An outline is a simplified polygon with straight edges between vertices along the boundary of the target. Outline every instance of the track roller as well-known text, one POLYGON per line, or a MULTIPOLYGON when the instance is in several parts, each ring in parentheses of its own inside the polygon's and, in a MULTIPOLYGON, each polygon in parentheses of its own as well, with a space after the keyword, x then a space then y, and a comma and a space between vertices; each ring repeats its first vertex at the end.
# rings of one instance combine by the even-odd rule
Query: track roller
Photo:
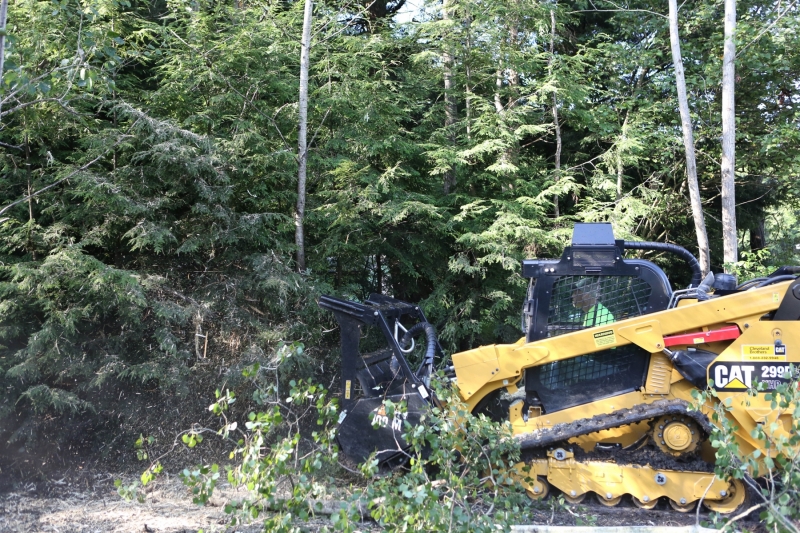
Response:
POLYGON ((696 501, 688 502, 685 500, 677 501, 670 499, 668 499, 670 505, 674 510, 682 513, 686 513, 690 512, 695 509, 696 501))
POLYGON ((545 476, 537 476, 532 483, 522 482, 523 485, 529 498, 533 500, 543 500, 548 497, 550 490, 550 485, 545 476))
POLYGON ((647 496, 644 496, 643 499, 640 499, 634 496, 633 495, 632 500, 635 506, 639 508, 649 510, 655 508, 658 503, 659 499, 657 498, 651 498, 647 496))
POLYGON ((578 495, 574 490, 569 492, 563 492, 564 500, 573 505, 577 505, 583 502, 586 497, 586 493, 578 495))
POLYGON ((611 497, 611 493, 608 493, 604 495, 596 494, 596 498, 598 502, 604 506, 609 507, 614 507, 620 504, 622 497, 620 496, 615 497, 611 497))
POLYGON ((723 514, 731 514, 742 506, 746 499, 746 491, 744 483, 740 480, 736 479, 731 481, 728 493, 722 500, 704 500, 703 505, 709 510, 723 514))

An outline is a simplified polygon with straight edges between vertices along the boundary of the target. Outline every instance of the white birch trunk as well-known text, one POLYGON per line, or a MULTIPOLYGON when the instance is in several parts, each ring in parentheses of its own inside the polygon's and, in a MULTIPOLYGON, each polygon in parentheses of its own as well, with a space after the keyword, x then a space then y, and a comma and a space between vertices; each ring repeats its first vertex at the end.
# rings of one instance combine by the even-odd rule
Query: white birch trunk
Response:
MULTIPOLYGON (((4 70, 4 62, 5 40, 7 16, 8 0, 2 0, 0 3, 0 87, 5 87, 2 83, 4 70)), ((0 90, 0 114, 2 111, 2 96, 5 90, 0 90)))
MULTIPOLYGON (((560 179, 561 158, 562 148, 562 141, 560 125, 558 113, 558 105, 556 92, 554 91, 552 97, 552 113, 554 121, 556 140, 555 165, 555 181, 557 184, 560 179)), ((554 60, 554 44, 556 28, 555 9, 550 11, 551 19, 551 28, 550 51, 550 55, 548 63, 548 69, 550 77, 552 78, 552 68, 554 60)), ((560 216, 559 205, 559 198, 557 194, 553 198, 554 206, 554 215, 556 219, 560 216)))
POLYGON ((678 25, 677 0, 668 0, 669 6, 669 16, 670 38, 674 67, 686 158, 687 179, 690 195, 691 206, 698 243, 700 265, 704 275, 709 271, 710 265, 709 246, 699 188, 697 174, 692 126, 688 103, 685 78, 680 48, 678 25))
POLYGON ((304 215, 306 200, 307 154, 307 121, 311 31, 313 4, 312 0, 305 0, 305 3, 301 47, 299 102, 298 155, 299 168, 298 175, 297 203, 294 217, 296 229, 295 234, 295 241, 297 249, 297 269, 302 272, 306 269, 305 260, 304 231, 304 215))
MULTIPOLYGON (((457 120, 457 110, 452 70, 453 61, 449 49, 449 40, 445 39, 443 45, 444 81, 445 121, 445 127, 447 131, 447 139, 453 147, 456 141, 453 129, 457 120)), ((456 180, 455 169, 452 168, 444 174, 443 187, 443 191, 445 195, 449 194, 456 184, 456 180)), ((443 7, 443 20, 450 20, 448 1, 444 0, 443 7)))
POLYGON ((727 271, 727 266, 738 261, 738 246, 735 201, 735 62, 736 48, 734 39, 736 27, 736 0, 725 0, 723 69, 722 76, 722 133, 721 186, 724 262, 727 271))
POLYGON ((496 78, 495 82, 496 86, 496 90, 494 94, 494 103, 496 111, 499 115, 504 114, 504 108, 503 104, 501 100, 500 92, 502 89, 503 84, 502 77, 502 71, 498 69, 495 74, 496 78))

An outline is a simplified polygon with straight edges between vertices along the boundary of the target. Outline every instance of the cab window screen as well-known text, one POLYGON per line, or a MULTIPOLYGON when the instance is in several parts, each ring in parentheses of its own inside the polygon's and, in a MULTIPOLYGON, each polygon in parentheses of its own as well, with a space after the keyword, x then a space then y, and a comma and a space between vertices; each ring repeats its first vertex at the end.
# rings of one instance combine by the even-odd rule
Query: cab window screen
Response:
POLYGON ((649 353, 635 345, 629 345, 546 364, 531 369, 531 375, 538 395, 546 412, 551 412, 636 390, 644 385, 645 373, 649 359, 649 353))
POLYGON ((640 278, 632 276, 561 276, 553 283, 547 322, 547 336, 552 337, 588 328, 611 323, 628 318, 648 313, 647 306, 652 290, 649 284, 640 278))

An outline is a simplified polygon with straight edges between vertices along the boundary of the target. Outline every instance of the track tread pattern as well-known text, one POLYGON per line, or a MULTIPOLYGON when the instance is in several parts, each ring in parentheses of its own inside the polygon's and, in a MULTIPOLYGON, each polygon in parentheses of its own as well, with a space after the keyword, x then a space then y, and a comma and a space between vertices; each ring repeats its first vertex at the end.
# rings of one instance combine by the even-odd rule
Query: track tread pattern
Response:
POLYGON ((707 416, 701 412, 690 410, 690 404, 684 400, 676 399, 669 400, 660 400, 647 404, 640 404, 631 408, 623 409, 585 419, 579 419, 572 422, 557 424, 549 428, 542 428, 514 437, 518 442, 522 450, 537 448, 542 448, 580 436, 625 425, 628 425, 666 415, 681 415, 690 417, 700 425, 709 434, 713 428, 707 416))

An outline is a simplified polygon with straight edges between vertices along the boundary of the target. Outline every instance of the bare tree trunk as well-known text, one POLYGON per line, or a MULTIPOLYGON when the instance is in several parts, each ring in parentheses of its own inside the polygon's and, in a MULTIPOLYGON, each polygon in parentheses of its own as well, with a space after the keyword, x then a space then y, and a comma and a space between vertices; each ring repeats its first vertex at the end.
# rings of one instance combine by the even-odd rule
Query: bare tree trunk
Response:
MULTIPOLYGON (((509 100, 507 104, 507 109, 513 109, 517 104, 519 95, 518 88, 520 83, 519 72, 513 66, 513 61, 508 67, 507 71, 509 90, 509 100)), ((512 18, 509 30, 509 43, 511 49, 519 49, 519 0, 515 0, 514 4, 517 11, 512 18)))
MULTIPOLYGON (((443 45, 444 78, 445 120, 445 128, 447 132, 447 137, 452 147, 456 141, 454 133, 454 128, 457 121, 457 108, 454 90, 454 86, 452 70, 452 57, 449 51, 449 41, 445 39, 443 45)), ((456 184, 456 180, 455 169, 452 168, 444 174, 443 187, 444 194, 449 194, 456 184)), ((443 7, 443 20, 449 20, 448 1, 444 0, 443 7)))
POLYGON ((383 295, 383 277, 381 257, 380 253, 375 255, 376 259, 375 264, 376 262, 376 292, 383 295))
POLYGON ((750 229, 750 249, 752 252, 765 248, 766 234, 765 223, 764 219, 759 219, 756 223, 756 225, 750 229))
POLYGON ((680 48, 678 25, 677 0, 669 0, 669 16, 670 38, 674 67, 686 158, 686 167, 691 206, 698 243, 700 265, 704 274, 708 272, 710 267, 710 261, 709 246, 698 182, 691 118, 689 110, 684 71, 680 48))
POLYGON ((496 90, 494 94, 494 103, 496 111, 501 116, 504 112, 504 107, 501 100, 500 92, 502 89, 503 82, 502 81, 502 72, 499 68, 496 72, 496 90))
MULTIPOLYGON (((554 121, 556 140, 555 167, 555 182, 557 183, 560 179, 562 143, 561 132, 558 111, 557 95, 554 90, 552 97, 552 113, 554 121)), ((552 79, 552 71, 554 59, 554 44, 556 29, 555 9, 552 9, 550 13, 551 15, 551 28, 550 51, 550 56, 548 62, 548 67, 549 75, 552 79)), ((556 219, 560 216, 559 207, 559 199, 557 193, 553 198, 554 208, 554 215, 556 219)))
MULTIPOLYGON (((616 192, 616 199, 619 203, 622 197, 623 173, 624 168, 622 156, 622 147, 618 145, 616 152, 616 168, 617 173, 616 192)), ((626 112, 621 131, 621 137, 619 143, 621 146, 626 140, 628 119, 629 119, 630 110, 628 109, 626 112)))
MULTIPOLYGON (((32 235, 34 219, 32 212, 32 198, 31 196, 33 192, 31 180, 31 167, 30 156, 31 156, 29 135, 25 134, 25 150, 26 166, 27 188, 29 215, 29 221, 27 231, 27 242, 26 246, 27 250, 31 255, 32 259, 36 262, 37 256, 32 241, 32 235)), ((23 125, 26 126, 26 121, 23 119, 23 125)))
POLYGON ((296 209, 294 216, 296 229, 295 236, 295 241, 297 249, 297 269, 302 272, 306 269, 305 258, 304 233, 304 215, 306 199, 307 151, 307 124, 308 94, 310 59, 310 46, 313 4, 312 0, 305 0, 304 17, 301 44, 299 101, 298 157, 299 164, 298 175, 298 193, 296 209))
MULTIPOLYGON (((622 150, 619 146, 616 153, 617 176, 616 197, 617 202, 622 199, 622 182, 624 167, 622 156, 622 150)), ((637 67, 636 71, 634 76, 636 80, 634 85, 632 97, 636 98, 638 89, 641 88, 643 81, 647 74, 649 68, 637 67)), ((624 144, 627 139, 628 123, 631 110, 629 107, 626 111, 621 130, 621 137, 619 143, 624 144)))
POLYGON ((1 89, 5 86, 2 84, 4 69, 4 62, 5 40, 7 16, 8 0, 2 0, 0 3, 0 113, 2 110, 2 95, 5 91, 1 89))
POLYGON ((735 191, 735 62, 736 48, 734 38, 736 27, 736 0, 725 0, 723 69, 722 84, 722 148, 721 171, 722 220, 724 256, 723 260, 727 271, 727 266, 738 261, 735 191))
POLYGON ((464 60, 465 76, 465 101, 466 123, 466 128, 467 140, 471 142, 471 19, 471 15, 467 15, 465 26, 466 32, 466 47, 464 60))

